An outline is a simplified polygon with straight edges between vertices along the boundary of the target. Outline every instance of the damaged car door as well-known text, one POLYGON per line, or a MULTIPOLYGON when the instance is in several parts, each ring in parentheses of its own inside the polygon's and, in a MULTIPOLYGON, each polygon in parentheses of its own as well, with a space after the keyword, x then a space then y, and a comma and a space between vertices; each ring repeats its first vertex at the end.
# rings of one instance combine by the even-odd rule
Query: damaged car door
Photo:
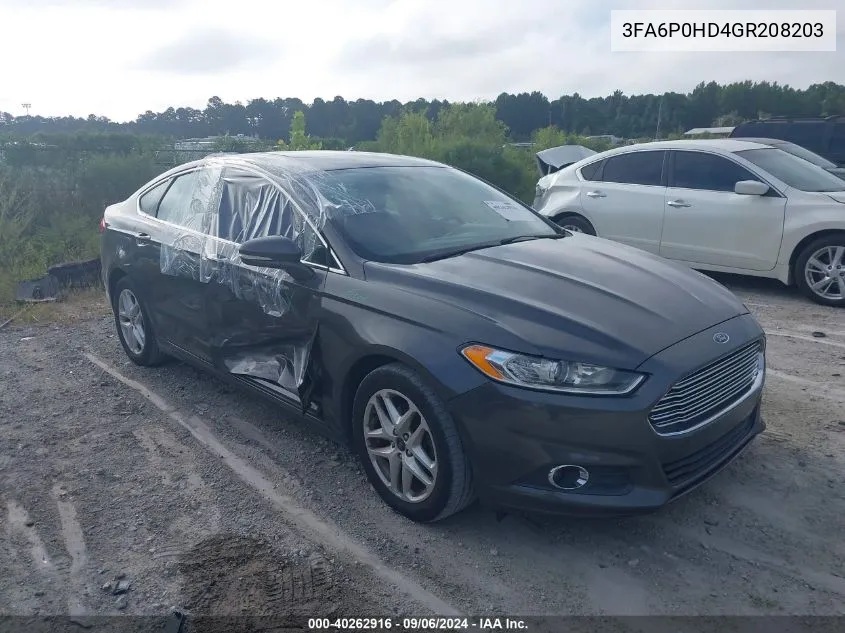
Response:
POLYGON ((217 217, 215 254, 209 257, 212 281, 207 292, 206 315, 214 364, 216 368, 284 399, 296 402, 305 413, 311 402, 311 388, 314 383, 312 356, 321 306, 320 295, 328 268, 318 263, 325 244, 289 195, 268 178, 245 167, 227 167, 223 170, 220 202, 217 217), (256 266, 244 263, 239 254, 239 245, 254 239, 281 235, 292 240, 301 252, 300 271, 256 266))
POLYGON ((203 254, 210 238, 216 213, 220 167, 208 166, 180 173, 173 178, 157 205, 155 216, 157 223, 153 242, 160 246, 154 250, 150 247, 144 249, 149 270, 157 269, 145 284, 145 289, 152 294, 151 303, 156 307, 158 324, 163 338, 182 350, 206 362, 210 360, 205 332, 204 299, 204 267, 203 254))

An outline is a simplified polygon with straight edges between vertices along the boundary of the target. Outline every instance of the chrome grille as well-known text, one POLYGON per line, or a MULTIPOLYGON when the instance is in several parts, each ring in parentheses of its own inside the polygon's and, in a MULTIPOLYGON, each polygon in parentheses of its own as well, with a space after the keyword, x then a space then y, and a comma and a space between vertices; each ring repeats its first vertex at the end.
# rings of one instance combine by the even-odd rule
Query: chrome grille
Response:
POLYGON ((650 421, 657 432, 663 434, 670 434, 688 430, 706 420, 711 416, 735 403, 745 396, 754 383, 760 370, 760 356, 762 352, 762 343, 757 341, 740 349, 725 357, 689 375, 676 383, 658 402, 653 408, 649 416, 650 421))

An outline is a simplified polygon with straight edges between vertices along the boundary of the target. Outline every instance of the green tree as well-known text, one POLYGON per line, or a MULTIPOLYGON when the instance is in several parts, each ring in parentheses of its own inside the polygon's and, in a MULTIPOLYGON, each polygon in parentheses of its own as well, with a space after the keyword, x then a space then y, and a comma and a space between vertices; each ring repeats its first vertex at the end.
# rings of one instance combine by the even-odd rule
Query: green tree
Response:
POLYGON ((322 148, 321 142, 314 142, 306 132, 306 121, 304 112, 300 110, 295 113, 291 121, 290 130, 290 140, 287 144, 282 140, 277 141, 277 146, 281 149, 292 150, 296 151, 301 150, 313 150, 322 148))
POLYGON ((554 125, 552 125, 535 131, 532 136, 532 140, 535 144, 534 151, 540 151, 546 149, 563 145, 569 144, 569 135, 554 125))
POLYGON ((461 103, 451 105, 440 110, 434 128, 434 134, 442 139, 466 137, 482 143, 501 146, 507 142, 507 129, 504 123, 496 119, 496 110, 492 105, 476 103, 461 103))

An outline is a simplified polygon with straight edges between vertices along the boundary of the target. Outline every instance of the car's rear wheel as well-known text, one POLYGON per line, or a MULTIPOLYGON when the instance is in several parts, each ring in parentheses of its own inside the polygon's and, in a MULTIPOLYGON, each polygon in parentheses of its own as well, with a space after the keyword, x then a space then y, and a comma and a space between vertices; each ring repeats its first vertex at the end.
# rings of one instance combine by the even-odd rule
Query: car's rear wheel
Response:
POLYGON ((576 215, 565 215, 555 218, 555 223, 568 231, 578 233, 583 233, 596 236, 596 231, 590 222, 582 216, 576 215))
POLYGON ((816 302, 825 305, 837 307, 845 307, 845 232, 822 237, 812 242, 803 249, 796 260, 793 273, 798 287, 804 294, 816 302))
POLYGON ((460 511, 473 500, 472 476, 456 426, 440 398, 424 382, 418 374, 402 364, 394 363, 376 369, 365 377, 358 388, 353 405, 353 438, 363 466, 370 482, 385 502, 400 513, 414 521, 429 522, 440 520, 460 511))
POLYGON ((112 298, 115 321, 120 342, 126 354, 134 363, 144 366, 152 366, 157 365, 164 361, 166 357, 159 349, 157 340, 150 321, 147 309, 143 304, 136 289, 128 278, 124 277, 117 282, 112 298))

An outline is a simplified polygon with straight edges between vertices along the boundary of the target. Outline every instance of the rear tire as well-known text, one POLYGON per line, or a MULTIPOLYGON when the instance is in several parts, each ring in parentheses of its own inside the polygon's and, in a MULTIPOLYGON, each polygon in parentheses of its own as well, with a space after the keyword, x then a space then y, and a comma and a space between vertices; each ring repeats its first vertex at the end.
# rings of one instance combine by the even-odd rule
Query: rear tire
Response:
POLYGON ((463 510, 474 499, 472 475, 456 426, 442 401, 417 373, 400 363, 393 363, 376 369, 365 377, 358 388, 353 405, 353 442, 370 483, 389 506, 409 519, 419 522, 435 522, 463 510))
POLYGON ((156 337, 151 324, 148 311, 136 289, 128 277, 123 277, 116 283, 112 298, 112 305, 118 337, 125 352, 131 361, 140 366, 157 366, 166 360, 166 355, 159 349, 156 337))
POLYGON ((814 240, 801 251, 794 264, 793 275, 797 286, 804 295, 819 304, 835 307, 845 307, 845 233, 836 233, 814 240))
POLYGON ((554 222, 560 226, 560 227, 575 233, 583 233, 594 236, 596 235, 596 231, 590 222, 582 216, 572 214, 574 215, 568 215, 560 216, 554 219, 554 222))

